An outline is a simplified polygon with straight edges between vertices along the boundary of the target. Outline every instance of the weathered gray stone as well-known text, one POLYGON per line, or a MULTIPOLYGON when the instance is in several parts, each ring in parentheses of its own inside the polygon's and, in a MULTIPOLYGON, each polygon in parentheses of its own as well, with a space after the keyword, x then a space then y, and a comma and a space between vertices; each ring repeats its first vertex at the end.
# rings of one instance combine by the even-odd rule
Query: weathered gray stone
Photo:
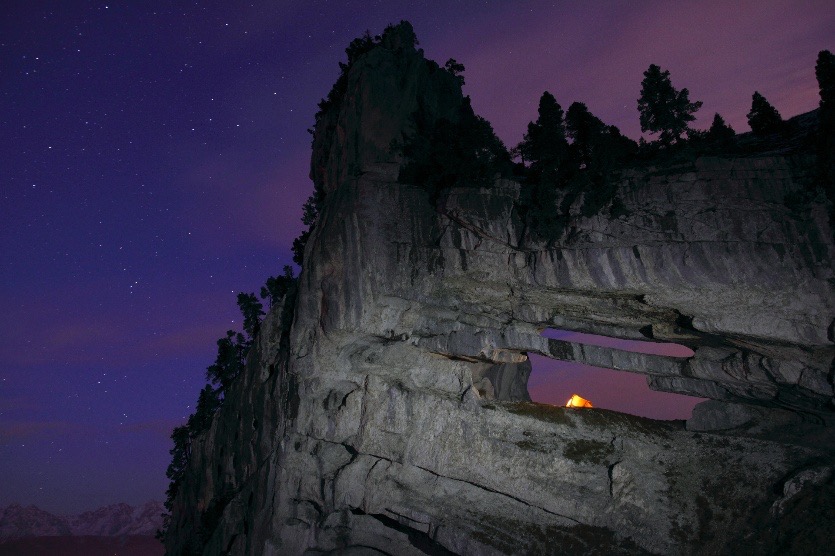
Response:
POLYGON ((349 72, 343 104, 318 119, 311 173, 327 193, 327 201, 308 244, 292 315, 282 306, 268 313, 244 375, 233 385, 209 432, 194 441, 189 472, 176 500, 167 546, 170 553, 241 554, 714 554, 750 544, 774 553, 773 535, 813 535, 827 531, 806 509, 818 499, 809 486, 833 493, 830 475, 808 476, 803 470, 835 457, 832 422, 833 244, 824 209, 815 208, 800 221, 781 204, 785 193, 799 189, 812 171, 810 157, 704 158, 678 167, 625 170, 617 193, 628 213, 623 219, 575 216, 564 238, 546 246, 525 234, 514 208, 520 185, 504 179, 493 188, 447 190, 433 207, 423 189, 396 181, 399 158, 388 147, 409 125, 411 113, 423 101, 433 118, 452 113, 462 101, 456 79, 441 70, 432 70, 406 39, 412 30, 401 27, 402 36, 368 52, 349 72), (651 387, 712 398, 687 422, 661 422, 597 409, 575 410, 530 403, 527 396, 528 352, 645 374, 651 387), (694 350, 689 359, 647 355, 543 338, 539 332, 554 325, 576 331, 681 343, 694 350))
POLYGON ((743 404, 725 403, 714 400, 708 400, 695 406, 692 416, 686 423, 687 430, 694 431, 710 431, 745 428, 750 432, 760 432, 769 428, 782 427, 802 423, 803 419, 800 415, 794 412, 772 408, 757 407, 743 404))
POLYGON ((816 489, 830 479, 833 473, 833 466, 821 466, 816 468, 805 469, 799 472, 786 481, 783 490, 783 497, 775 502, 771 509, 773 516, 778 517, 784 514, 787 504, 794 498, 804 489, 816 489))

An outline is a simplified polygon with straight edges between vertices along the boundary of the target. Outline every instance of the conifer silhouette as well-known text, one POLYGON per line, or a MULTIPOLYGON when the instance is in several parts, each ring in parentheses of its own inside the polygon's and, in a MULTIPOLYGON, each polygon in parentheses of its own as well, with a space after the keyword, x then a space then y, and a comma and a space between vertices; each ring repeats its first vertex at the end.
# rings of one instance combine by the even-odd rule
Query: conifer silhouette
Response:
POLYGON ((694 113, 702 106, 702 101, 690 102, 688 88, 677 91, 672 85, 669 71, 663 70, 653 63, 644 74, 640 98, 638 100, 638 108, 640 115, 640 123, 642 132, 658 133, 661 143, 668 146, 680 141, 683 135, 689 131, 689 123, 695 119, 694 113))
POLYGON ((720 114, 716 113, 714 116, 711 126, 707 133, 707 139, 713 143, 726 143, 733 140, 735 136, 735 132, 731 126, 727 124, 720 114))
POLYGON ((752 97, 752 103, 751 108, 747 115, 748 122, 754 135, 767 135, 781 131, 783 129, 784 123, 778 111, 759 93, 755 91, 752 97))

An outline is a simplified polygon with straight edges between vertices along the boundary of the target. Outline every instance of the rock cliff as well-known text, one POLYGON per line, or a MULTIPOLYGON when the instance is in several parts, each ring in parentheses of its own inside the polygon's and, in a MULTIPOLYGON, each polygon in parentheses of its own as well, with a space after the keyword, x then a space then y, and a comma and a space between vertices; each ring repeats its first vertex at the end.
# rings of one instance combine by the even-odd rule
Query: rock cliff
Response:
POLYGON ((210 430, 193 444, 189 471, 177 497, 166 545, 169 554, 641 554, 781 553, 822 551, 833 538, 833 416, 833 244, 824 200, 793 213, 782 200, 814 179, 814 159, 802 152, 744 157, 703 157, 687 163, 623 170, 616 178, 625 216, 583 218, 575 208, 570 228, 555 243, 536 243, 525 231, 515 208, 521 186, 511 180, 497 180, 493 187, 446 189, 433 203, 424 189, 397 181, 402 160, 390 146, 410 130, 411 115, 419 106, 434 119, 455 113, 463 99, 455 77, 424 59, 408 23, 387 30, 382 42, 351 64, 342 99, 317 118, 311 174, 327 198, 309 241, 297 293, 267 315, 244 374, 236 380, 210 430), (575 410, 530 403, 526 387, 529 353, 644 374, 652 388, 707 397, 688 423, 658 421, 596 409, 575 410), (549 327, 631 339, 677 342, 694 350, 689 359, 648 355, 544 338, 540 331, 549 327))

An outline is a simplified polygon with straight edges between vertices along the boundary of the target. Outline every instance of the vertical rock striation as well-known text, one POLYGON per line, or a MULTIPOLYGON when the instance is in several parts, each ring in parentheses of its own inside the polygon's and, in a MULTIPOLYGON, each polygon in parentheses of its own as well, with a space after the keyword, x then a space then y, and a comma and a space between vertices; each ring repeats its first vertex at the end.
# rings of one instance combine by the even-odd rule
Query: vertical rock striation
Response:
POLYGON ((492 188, 446 189, 433 205, 423 188, 397 182, 401 159, 391 145, 413 130, 411 115, 418 109, 429 118, 453 117, 463 102, 458 81, 415 49, 412 27, 405 23, 387 30, 380 43, 351 64, 343 97, 317 118, 311 175, 327 198, 308 245, 296 296, 268 314, 242 377, 232 387, 209 432, 195 442, 166 543, 169 554, 561 554, 567 552, 621 554, 709 554, 734 551, 815 553, 833 533, 833 414, 833 246, 824 201, 797 215, 784 206, 783 197, 814 179, 812 158, 802 153, 744 158, 701 158, 685 165, 635 169, 621 172, 617 194, 627 210, 621 218, 575 216, 564 237, 548 246, 528 237, 515 210, 520 185, 499 179, 492 188), (712 398, 687 423, 655 421, 599 409, 573 410, 530 403, 526 387, 530 353, 645 374, 652 388, 712 398), (695 354, 683 360, 541 338, 545 327, 686 344, 695 354))

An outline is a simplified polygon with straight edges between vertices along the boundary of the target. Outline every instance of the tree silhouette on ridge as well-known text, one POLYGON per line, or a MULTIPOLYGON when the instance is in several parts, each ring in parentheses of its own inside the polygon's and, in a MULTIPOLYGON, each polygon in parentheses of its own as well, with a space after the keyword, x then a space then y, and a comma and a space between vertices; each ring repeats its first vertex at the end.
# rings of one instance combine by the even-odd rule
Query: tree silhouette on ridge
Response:
POLYGON ((658 65, 651 64, 645 72, 638 104, 640 118, 641 132, 659 133, 659 139, 663 145, 668 146, 679 142, 684 134, 690 131, 689 123, 695 120, 694 114, 702 105, 702 101, 690 102, 688 89, 684 88, 679 91, 673 87, 670 78, 670 72, 666 70, 662 71, 658 65))
POLYGON ((769 103, 763 95, 755 91, 752 96, 752 103, 751 108, 747 115, 747 119, 753 133, 760 136, 780 132, 784 127, 784 122, 778 111, 769 103))

